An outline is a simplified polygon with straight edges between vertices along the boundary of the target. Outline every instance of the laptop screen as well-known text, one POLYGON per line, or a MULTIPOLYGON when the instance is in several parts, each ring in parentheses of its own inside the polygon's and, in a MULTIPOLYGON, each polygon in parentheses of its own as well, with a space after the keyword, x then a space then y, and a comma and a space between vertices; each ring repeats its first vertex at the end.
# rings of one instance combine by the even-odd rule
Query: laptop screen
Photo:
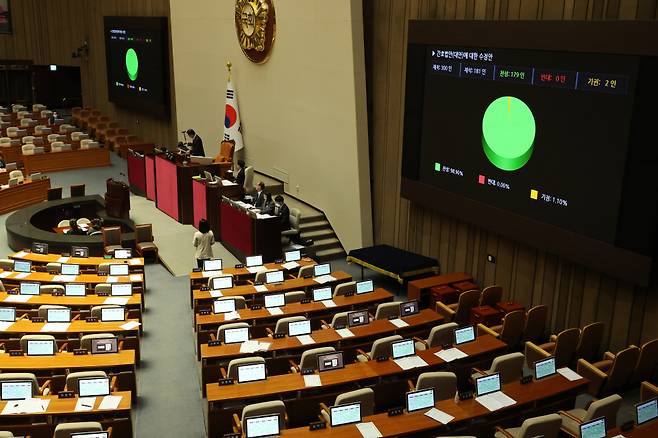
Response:
POLYGON ((245 423, 246 429, 245 433, 247 438, 251 438, 275 436, 280 435, 279 418, 278 414, 273 415, 266 415, 246 418, 245 423))
POLYGON ((75 275, 75 276, 79 275, 79 265, 77 264, 62 264, 61 267, 61 274, 64 275, 75 275))
POLYGON ((227 276, 212 277, 209 282, 209 286, 211 290, 215 290, 228 289, 233 287, 233 277, 229 275, 227 276))
POLYGON ((79 393, 79 397, 101 396, 105 396, 110 394, 110 381, 109 377, 96 377, 92 378, 82 378, 78 379, 79 393))
POLYGON ((232 328, 223 330, 224 342, 226 344, 241 343, 249 340, 249 327, 241 327, 239 328, 232 328))
POLYGON ((324 264, 318 264, 314 266, 314 276, 318 276, 327 275, 331 273, 331 266, 328 262, 324 264))
POLYGON ((361 422, 361 403, 359 402, 340 405, 330 407, 330 422, 332 428, 341 425, 357 423, 361 422))
POLYGON ((371 280, 367 280, 365 281, 361 281, 356 283, 356 295, 372 292, 374 289, 373 281, 371 280))
POLYGON ((318 368, 320 372, 338 369, 344 368, 343 352, 332 352, 318 355, 317 354, 318 368))
POLYGON ((475 330, 474 326, 470 325, 465 327, 459 328, 454 330, 455 345, 458 345, 473 341, 475 340, 475 330))
POLYGON ((607 430, 606 426, 605 417, 603 417, 584 423, 580 424, 580 438, 605 438, 607 434, 606 431, 607 430))
POLYGON ((285 305, 285 295, 283 294, 267 294, 269 295, 264 295, 264 303, 266 308, 280 307, 285 305))
POLYGON ((636 415, 636 424, 640 425, 653 420, 658 417, 658 398, 654 398, 647 401, 635 405, 636 415))
POLYGON ((40 293, 40 283, 34 282, 22 282, 21 281, 19 290, 21 295, 39 295, 40 293))
POLYGON ((70 438, 109 438, 109 432, 105 431, 96 431, 92 432, 88 432, 74 433, 70 434, 70 438))
POLYGON ((73 257, 82 258, 87 258, 89 253, 89 251, 88 247, 72 246, 72 248, 71 253, 73 257))
POLYGON ((266 283, 270 284, 275 283, 282 283, 284 280, 284 274, 282 270, 276 270, 278 271, 274 271, 266 272, 265 276, 266 278, 266 283))
POLYGON ((38 254, 48 254, 49 250, 49 247, 47 243, 35 242, 32 245, 32 252, 38 254))
POLYGON ((13 270, 16 272, 20 272, 27 273, 31 272, 31 262, 29 261, 21 261, 17 260, 15 261, 14 262, 14 266, 13 270))
POLYGON ((85 284, 79 283, 69 283, 65 284, 65 295, 68 296, 85 296, 86 294, 85 284))
POLYGON ((107 338, 91 339, 91 354, 97 354, 118 353, 118 340, 115 336, 114 338, 107 338))
POLYGON ((311 324, 310 320, 304 320, 300 321, 296 321, 288 323, 288 336, 296 336, 307 335, 311 333, 311 324))
POLYGON ((490 375, 484 376, 476 379, 476 395, 481 396, 498 391, 500 391, 501 387, 500 377, 499 373, 495 373, 490 375))
POLYGON ((106 322, 125 321, 125 309, 122 307, 105 307, 101 309, 101 322, 106 322))
POLYGON ((65 308, 51 308, 47 310, 47 314, 46 319, 48 323, 71 322, 71 309, 65 308))
POLYGON ((538 380, 556 374, 556 362, 554 357, 548 357, 548 358, 534 362, 534 369, 535 379, 538 380))
POLYGON ((263 263, 262 255, 258 255, 254 256, 250 256, 246 257, 246 266, 249 267, 261 266, 263 263))
POLYGON ((331 287, 325 287, 321 288, 315 289, 313 291, 313 300, 315 301, 319 301, 328 300, 332 299, 332 291, 331 287))
POLYGON ((111 296, 130 296, 133 292, 133 288, 132 283, 111 283, 111 296))
POLYGON ((419 306, 417 301, 415 300, 411 300, 413 301, 404 302, 400 304, 400 316, 403 317, 413 315, 419 313, 419 306))
POLYGON ((244 383, 248 382, 266 380, 265 363, 253 363, 249 364, 238 365, 237 368, 238 383, 244 383))
POLYGON ((234 312, 236 308, 235 299, 218 299, 213 302, 213 313, 217 314, 224 313, 234 312))
POLYGON ((349 312, 347 316, 348 316, 348 327, 356 327, 362 325, 369 324, 369 315, 367 310, 363 310, 361 311, 349 312))
POLYGON ((118 249, 114 250, 114 255, 112 256, 116 259, 127 259, 132 258, 132 250, 129 248, 121 248, 123 249, 118 249))
POLYGON ((31 398, 33 397, 33 382, 30 380, 9 380, 0 382, 0 400, 19 400, 31 398))
POLYGON ((412 412, 433 407, 435 403, 434 392, 434 388, 429 388, 429 389, 407 392, 406 397, 407 412, 412 412))
POLYGON ((0 308, 0 321, 5 322, 15 322, 16 318, 16 309, 12 307, 4 307, 0 308))
POLYGON ((301 251, 299 250, 295 250, 293 251, 289 251, 285 252, 285 261, 288 262, 299 261, 301 258, 301 251))
POLYGON ((26 352, 28 356, 50 356, 54 355, 55 347, 54 340, 28 340, 27 343, 27 352, 26 352))
POLYGON ((109 267, 109 274, 112 276, 127 276, 129 272, 129 266, 126 264, 111 264, 109 267))
POLYGON ((415 353, 415 347, 413 339, 407 339, 403 340, 397 341, 391 344, 392 355, 393 359, 397 359, 414 355, 415 353))
POLYGON ((220 259, 213 259, 209 260, 204 260, 203 263, 203 271, 213 271, 222 270, 222 260, 220 259))

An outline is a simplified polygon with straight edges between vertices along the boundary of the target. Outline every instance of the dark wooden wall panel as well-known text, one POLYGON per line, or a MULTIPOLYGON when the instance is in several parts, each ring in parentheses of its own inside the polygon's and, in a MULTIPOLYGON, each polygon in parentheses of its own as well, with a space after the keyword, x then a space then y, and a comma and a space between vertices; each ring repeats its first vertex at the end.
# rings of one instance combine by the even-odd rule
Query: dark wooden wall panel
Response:
POLYGON ((658 0, 364 0, 365 32, 368 62, 368 92, 370 106, 373 190, 373 210, 375 242, 389 244, 437 258, 444 272, 463 270, 471 272, 481 285, 502 284, 510 297, 528 306, 545 303, 550 305, 550 330, 555 331, 600 320, 606 323, 604 348, 619 349, 630 343, 639 343, 658 336, 658 287, 638 288, 556 256, 447 216, 436 213, 399 197, 401 148, 403 123, 406 23, 407 19, 574 20, 625 19, 656 20, 658 15, 658 0), (496 257, 496 264, 488 263, 486 259, 488 253, 496 257))
POLYGON ((125 108, 116 106, 108 101, 106 78, 106 70, 103 16, 114 15, 141 16, 170 16, 168 0, 20 0, 12 2, 12 35, 0 35, 0 59, 10 59, 31 60, 38 65, 56 64, 66 66, 80 66, 81 73, 83 105, 99 109, 141 137, 161 145, 173 146, 177 137, 175 122, 174 87, 171 48, 170 42, 170 88, 172 108, 171 120, 167 120, 140 113, 136 113, 125 108), (89 59, 81 58, 72 59, 71 53, 86 40, 90 43, 89 59))

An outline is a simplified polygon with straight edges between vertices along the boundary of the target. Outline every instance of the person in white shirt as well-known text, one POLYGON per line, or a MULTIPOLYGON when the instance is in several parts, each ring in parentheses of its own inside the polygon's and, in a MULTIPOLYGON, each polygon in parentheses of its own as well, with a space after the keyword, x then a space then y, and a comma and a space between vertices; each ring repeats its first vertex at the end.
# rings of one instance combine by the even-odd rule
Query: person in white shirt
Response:
POLYGON ((198 231, 194 233, 193 246, 196 248, 195 253, 198 268, 203 268, 203 260, 213 259, 212 245, 215 243, 214 235, 210 228, 208 221, 202 218, 199 222, 198 231))

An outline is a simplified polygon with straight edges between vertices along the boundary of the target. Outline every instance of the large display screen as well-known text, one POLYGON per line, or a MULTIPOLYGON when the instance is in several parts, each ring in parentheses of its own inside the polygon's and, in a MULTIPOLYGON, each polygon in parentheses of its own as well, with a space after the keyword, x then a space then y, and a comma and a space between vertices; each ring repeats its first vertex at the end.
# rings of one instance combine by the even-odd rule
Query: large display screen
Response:
POLYGON ((110 101, 154 114, 165 116, 169 115, 169 71, 168 26, 166 17, 104 17, 104 23, 107 69, 108 96, 110 101))
MULTIPOLYGON (((526 240, 586 264, 595 258, 584 253, 599 253, 597 257, 606 258, 598 248, 608 247, 612 256, 638 254, 646 267, 650 262, 656 241, 655 225, 657 192, 648 175, 658 170, 657 155, 641 139, 650 133, 645 113, 650 107, 646 95, 650 90, 658 91, 653 78, 658 58, 614 53, 589 52, 567 47, 551 51, 546 43, 534 48, 531 36, 528 41, 516 39, 514 46, 502 47, 496 38, 508 32, 505 23, 487 39, 477 33, 457 39, 479 41, 483 44, 455 44, 452 37, 434 39, 414 30, 411 22, 407 59, 404 147, 402 169, 402 196, 508 235, 517 240, 526 240)), ((479 25, 470 22, 463 30, 466 36, 479 25)), ((632 275, 634 282, 647 282, 647 273, 641 276, 632 275)), ((601 269, 612 260, 593 264, 601 269)), ((573 41, 584 44, 583 38, 574 36, 573 41)))

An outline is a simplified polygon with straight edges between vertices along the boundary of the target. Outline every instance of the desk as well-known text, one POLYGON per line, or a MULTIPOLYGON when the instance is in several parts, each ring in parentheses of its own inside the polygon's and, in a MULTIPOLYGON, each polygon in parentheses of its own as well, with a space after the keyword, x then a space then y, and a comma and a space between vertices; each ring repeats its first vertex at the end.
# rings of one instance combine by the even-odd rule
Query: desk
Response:
POLYGON ((346 259, 348 263, 354 262, 362 267, 362 275, 364 267, 396 279, 401 285, 407 278, 430 273, 438 274, 439 270, 439 266, 437 260, 387 245, 375 245, 375 246, 351 250, 346 259))
POLYGON ((5 271, 0 268, 0 279, 6 285, 17 285, 24 281, 28 281, 39 282, 43 284, 58 284, 63 285, 67 283, 84 283, 93 288, 95 285, 105 283, 132 283, 134 288, 138 290, 145 291, 144 276, 140 273, 131 274, 127 276, 101 276, 93 274, 81 274, 72 279, 66 278, 70 276, 55 275, 44 272, 37 272, 33 271, 25 276, 20 273, 12 271, 5 271), (9 276, 4 274, 9 272, 9 276))
POLYGON ((65 151, 54 153, 48 153, 23 156, 24 169, 24 173, 29 174, 36 172, 52 172, 82 168, 110 166, 109 150, 106 148, 92 148, 94 149, 65 151))
POLYGON ((36 204, 47 199, 47 193, 50 186, 50 179, 46 178, 41 180, 34 181, 26 180, 23 184, 5 189, 0 189, 0 214, 4 214, 33 204, 36 204))
POLYGON ((156 144, 147 142, 139 141, 140 142, 128 143, 119 143, 115 146, 114 151, 121 157, 125 158, 129 155, 128 150, 130 149, 134 151, 139 152, 143 154, 152 154, 156 144))
MULTIPOLYGON (((7 185, 9 180, 9 172, 4 168, 0 168, 0 185, 7 185)), ((0 149, 0 153, 1 152, 4 150, 0 149)))
POLYGON ((643 438, 658 437, 658 420, 653 420, 649 422, 639 426, 635 426, 632 430, 622 432, 620 428, 617 427, 607 432, 607 436, 612 437, 619 435, 621 435, 626 438, 643 438))
POLYGON ((192 307, 197 311, 199 305, 209 304, 218 297, 223 296, 242 296, 253 301, 258 297, 262 297, 263 294, 267 293, 284 292, 296 290, 304 290, 311 287, 335 286, 337 284, 352 281, 351 275, 341 271, 331 272, 331 274, 336 280, 321 285, 312 278, 295 278, 286 280, 282 283, 270 285, 265 285, 267 292, 258 292, 254 285, 243 285, 219 291, 210 291, 192 290, 192 307))
MULTIPOLYGON (((30 298, 25 302, 16 302, 10 301, 17 295, 11 295, 4 292, 0 292, 0 306, 9 307, 17 307, 17 313, 19 309, 30 308, 35 308, 44 305, 60 305, 77 309, 91 309, 91 307, 107 304, 107 299, 112 297, 99 296, 92 294, 82 297, 54 296, 47 294, 32 296, 27 296, 30 298)), ((142 298, 141 294, 133 294, 132 296, 123 298, 128 298, 128 302, 123 306, 129 310, 133 310, 137 311, 138 318, 141 322, 142 298)))
POLYGON ((436 286, 451 285, 453 284, 472 280, 472 275, 462 272, 458 273, 453 273, 428 277, 416 280, 409 281, 407 288, 407 298, 410 300, 422 300, 427 298, 425 296, 431 288, 436 286))
POLYGON ((144 259, 139 257, 135 257, 131 259, 115 259, 113 258, 107 259, 103 257, 89 257, 85 258, 75 257, 64 257, 60 254, 48 253, 50 254, 40 254, 24 251, 20 251, 8 256, 11 260, 20 260, 31 261, 32 265, 41 266, 45 266, 49 263, 63 263, 76 264, 83 268, 98 269, 98 265, 107 263, 112 264, 122 264, 127 263, 129 266, 129 272, 138 273, 145 275, 144 270, 144 259))
MULTIPOLYGON (((190 163, 185 165, 169 161, 164 155, 155 155, 155 186, 156 206, 163 212, 183 224, 192 224, 193 214, 192 177, 199 174, 204 171, 208 171, 216 175, 219 171, 219 166, 215 164, 205 165, 194 164, 190 163)), ((147 166, 147 195, 148 193, 148 164, 147 166)))
POLYGON ((140 196, 145 196, 146 192, 146 176, 145 159, 144 155, 140 155, 129 152, 127 155, 127 162, 129 185, 132 192, 140 196))
POLYGON ((192 187, 194 211, 193 226, 198 227, 199 220, 204 219, 208 220, 211 229, 215 236, 220 236, 220 203, 223 195, 230 198, 241 198, 243 194, 243 188, 237 184, 227 185, 220 185, 224 183, 211 184, 207 184, 205 179, 195 178, 192 183, 192 187))
POLYGON ((220 207, 220 238, 225 247, 239 260, 244 261, 246 256, 257 255, 262 255, 264 260, 272 261, 281 257, 281 227, 278 217, 258 218, 222 200, 220 207))

